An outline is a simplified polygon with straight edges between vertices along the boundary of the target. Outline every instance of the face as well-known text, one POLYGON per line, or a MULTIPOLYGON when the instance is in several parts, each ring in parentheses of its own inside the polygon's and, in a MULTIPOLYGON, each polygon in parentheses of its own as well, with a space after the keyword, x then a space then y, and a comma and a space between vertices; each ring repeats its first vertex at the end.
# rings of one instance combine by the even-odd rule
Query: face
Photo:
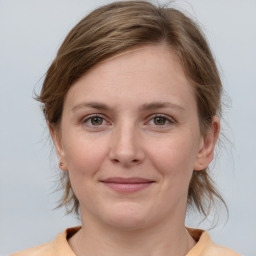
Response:
POLYGON ((179 60, 175 53, 164 45, 149 45, 125 52, 100 64, 80 78, 70 89, 65 99, 60 131, 51 131, 59 158, 64 164, 62 169, 69 172, 72 187, 80 203, 82 219, 92 220, 121 228, 127 228, 131 229, 153 225, 163 222, 184 221, 188 189, 193 170, 203 169, 210 163, 216 138, 216 132, 210 128, 208 134, 203 138, 200 133, 196 101, 194 90, 185 75, 179 60))

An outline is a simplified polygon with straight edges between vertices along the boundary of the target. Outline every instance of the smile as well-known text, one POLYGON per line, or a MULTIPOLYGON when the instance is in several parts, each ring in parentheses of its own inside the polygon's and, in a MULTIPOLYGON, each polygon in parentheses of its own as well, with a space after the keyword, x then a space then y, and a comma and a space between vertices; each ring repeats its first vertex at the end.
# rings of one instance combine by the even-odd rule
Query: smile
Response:
POLYGON ((138 177, 130 178, 113 177, 105 180, 101 181, 103 183, 108 187, 118 192, 123 193, 131 193, 139 191, 148 187, 152 185, 155 181, 150 180, 142 178, 136 178, 138 177))

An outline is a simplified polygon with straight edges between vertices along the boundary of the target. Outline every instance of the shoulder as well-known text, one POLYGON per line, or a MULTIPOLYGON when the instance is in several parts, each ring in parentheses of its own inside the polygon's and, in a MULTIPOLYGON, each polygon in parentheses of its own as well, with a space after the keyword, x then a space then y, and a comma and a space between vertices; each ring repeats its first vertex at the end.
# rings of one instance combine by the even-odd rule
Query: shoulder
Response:
POLYGON ((241 255, 232 250, 228 248, 224 247, 214 244, 214 245, 208 248, 207 252, 207 256, 209 255, 209 256, 213 255, 234 256, 241 256, 241 255))
POLYGON ((186 256, 241 256, 241 255, 232 250, 222 246, 215 244, 211 239, 209 234, 205 231, 197 229, 192 229, 188 228, 188 230, 190 234, 197 242, 197 243, 186 256))
POLYGON ((53 241, 49 242, 49 243, 38 246, 28 249, 9 255, 11 256, 44 256, 50 256, 54 255, 53 245, 53 241))
POLYGON ((74 252, 73 252, 68 243, 67 239, 77 232, 80 228, 81 227, 77 227, 73 228, 70 228, 66 230, 62 233, 58 234, 56 238, 52 241, 48 243, 28 249, 9 255, 10 256, 61 256, 66 255, 71 256, 75 256, 74 252))

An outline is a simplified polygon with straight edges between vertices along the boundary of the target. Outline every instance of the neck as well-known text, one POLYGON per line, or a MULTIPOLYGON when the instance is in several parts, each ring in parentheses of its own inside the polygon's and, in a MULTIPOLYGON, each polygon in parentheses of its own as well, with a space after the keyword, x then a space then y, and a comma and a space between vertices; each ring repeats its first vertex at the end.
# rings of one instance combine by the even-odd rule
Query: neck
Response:
POLYGON ((157 255, 166 256, 185 256, 188 252, 195 244, 195 242, 186 229, 183 222, 178 222, 158 223, 150 227, 137 229, 124 230, 115 228, 99 223, 91 218, 88 222, 88 216, 86 216, 87 223, 83 222, 82 227, 69 241, 70 246, 73 249, 77 256, 89 256, 93 255, 104 256, 108 255, 115 256, 124 256, 128 255, 139 256, 153 256, 157 255))

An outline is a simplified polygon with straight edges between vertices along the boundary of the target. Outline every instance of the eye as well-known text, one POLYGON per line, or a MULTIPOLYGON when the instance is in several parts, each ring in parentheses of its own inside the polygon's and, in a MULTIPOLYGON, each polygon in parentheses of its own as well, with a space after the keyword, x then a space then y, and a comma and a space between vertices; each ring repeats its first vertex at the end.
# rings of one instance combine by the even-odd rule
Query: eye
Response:
POLYGON ((107 123, 107 121, 100 115, 96 114, 85 118, 82 122, 88 125, 89 126, 99 126, 106 125, 107 123))
POLYGON ((97 125, 95 126, 100 125, 103 123, 104 119, 102 117, 96 116, 95 117, 91 117, 90 120, 92 125, 97 125))
POLYGON ((162 125, 166 124, 167 119, 165 117, 157 116, 159 117, 155 117, 153 120, 155 125, 162 125))
POLYGON ((159 126, 164 126, 169 125, 175 122, 174 121, 172 118, 162 115, 155 115, 148 123, 152 125, 159 126))

